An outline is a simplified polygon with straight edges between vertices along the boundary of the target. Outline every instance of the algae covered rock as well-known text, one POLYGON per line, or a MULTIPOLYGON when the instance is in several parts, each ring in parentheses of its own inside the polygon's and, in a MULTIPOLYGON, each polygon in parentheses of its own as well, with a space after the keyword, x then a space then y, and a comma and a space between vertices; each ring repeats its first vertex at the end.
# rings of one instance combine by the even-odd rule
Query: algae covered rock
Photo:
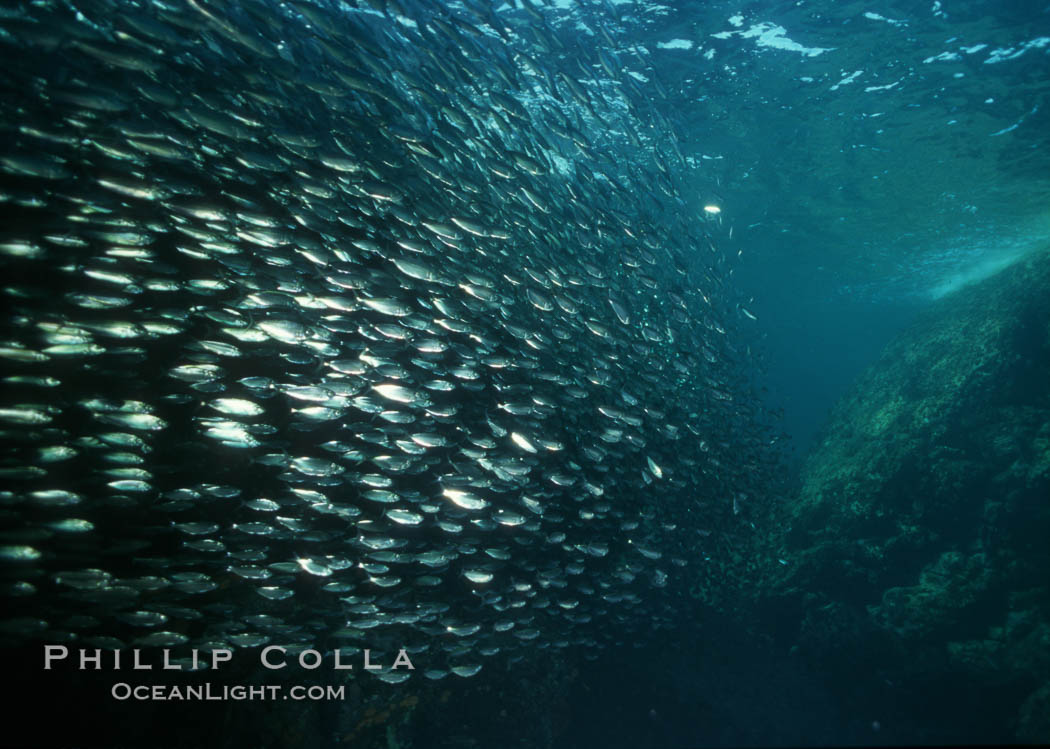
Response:
POLYGON ((925 689, 956 695, 956 707, 966 711, 969 702, 1023 740, 1050 740, 1050 727, 1038 717, 1050 680, 1050 250, 1031 254, 995 276, 934 303, 911 329, 899 336, 834 409, 824 435, 806 460, 798 496, 784 505, 774 545, 782 564, 763 588, 766 612, 789 612, 790 625, 779 626, 799 651, 847 670, 857 664, 874 664, 885 683, 922 702, 925 689))

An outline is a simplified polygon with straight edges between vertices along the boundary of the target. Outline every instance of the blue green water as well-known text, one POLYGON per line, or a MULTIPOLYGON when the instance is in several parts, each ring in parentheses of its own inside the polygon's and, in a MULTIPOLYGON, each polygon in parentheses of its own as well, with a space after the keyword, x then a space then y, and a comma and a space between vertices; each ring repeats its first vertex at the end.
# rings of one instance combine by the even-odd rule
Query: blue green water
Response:
MULTIPOLYGON (((0 406, 0 645, 22 690, 12 712, 68 703, 64 721, 18 728, 14 744, 137 746, 479 747, 673 749, 700 746, 954 743, 1046 739, 1048 604, 1040 533, 1046 524, 1045 307, 1015 275, 985 319, 959 292, 1036 256, 1050 241, 1050 6, 1043 2, 741 2, 322 0, 42 0, 0 10, 0 46, 11 61, 0 74, 0 230, 2 402, 0 406), (317 705, 125 702, 110 696, 117 673, 39 666, 45 645, 196 661, 196 650, 233 653, 223 673, 145 674, 143 685, 324 682, 351 691, 317 705), (897 337, 938 310, 965 320, 975 372, 933 379, 939 360, 897 337), (322 670, 253 668, 263 647, 321 651, 322 670), (419 671, 343 674, 328 667, 365 651, 386 662, 410 652, 419 671), (886 349, 923 364, 898 391, 868 371, 886 349), (965 389, 993 372, 1002 387, 965 389)), ((937 338, 958 366, 959 334, 937 338)))
POLYGON ((756 327, 766 335, 770 384, 786 414, 787 430, 803 450, 844 388, 922 304, 998 269, 1047 241, 1050 231, 1047 209, 1047 54, 1050 25, 1045 4, 1023 2, 867 3, 695 3, 643 15, 648 48, 676 109, 683 114, 688 149, 695 160, 698 199, 722 203, 720 241, 742 254, 736 278, 763 317, 756 327))

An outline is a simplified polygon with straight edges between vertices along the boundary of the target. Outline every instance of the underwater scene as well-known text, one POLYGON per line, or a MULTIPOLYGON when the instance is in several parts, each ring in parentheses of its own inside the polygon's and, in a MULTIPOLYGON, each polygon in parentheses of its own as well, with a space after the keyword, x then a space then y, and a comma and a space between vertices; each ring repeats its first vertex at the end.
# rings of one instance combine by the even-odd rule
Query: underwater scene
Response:
POLYGON ((0 746, 311 749, 687 749, 695 747, 1030 745, 1050 743, 1050 4, 1042 0, 29 0, 0 8, 0 300, 0 652, 5 690, 0 746))

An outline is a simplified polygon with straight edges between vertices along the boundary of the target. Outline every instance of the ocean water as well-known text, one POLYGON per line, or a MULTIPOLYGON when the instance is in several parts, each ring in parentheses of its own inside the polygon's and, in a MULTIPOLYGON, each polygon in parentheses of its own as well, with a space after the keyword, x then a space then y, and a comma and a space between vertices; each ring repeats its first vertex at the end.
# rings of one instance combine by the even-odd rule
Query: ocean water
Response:
POLYGON ((1050 239, 1050 5, 1028 2, 758 2, 650 3, 614 0, 410 1, 41 0, 0 10, 4 102, 0 122, 0 337, 0 583, 0 637, 12 716, 48 710, 53 720, 15 720, 4 746, 529 748, 999 744, 1050 742, 1050 512, 1050 346, 1046 249, 1050 239))

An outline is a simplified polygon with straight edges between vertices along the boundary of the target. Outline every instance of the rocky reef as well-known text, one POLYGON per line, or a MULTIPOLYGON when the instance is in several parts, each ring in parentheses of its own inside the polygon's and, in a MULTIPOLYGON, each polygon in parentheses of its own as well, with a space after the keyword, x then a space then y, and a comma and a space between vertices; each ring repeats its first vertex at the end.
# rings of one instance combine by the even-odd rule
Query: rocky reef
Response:
POLYGON ((1050 741, 1050 249, 1033 253, 993 277, 935 302, 910 329, 897 338, 836 406, 823 435, 805 462, 798 495, 781 506, 770 548, 778 562, 759 589, 759 615, 781 641, 843 685, 858 684, 854 698, 873 714, 885 713, 882 741, 1050 741))

